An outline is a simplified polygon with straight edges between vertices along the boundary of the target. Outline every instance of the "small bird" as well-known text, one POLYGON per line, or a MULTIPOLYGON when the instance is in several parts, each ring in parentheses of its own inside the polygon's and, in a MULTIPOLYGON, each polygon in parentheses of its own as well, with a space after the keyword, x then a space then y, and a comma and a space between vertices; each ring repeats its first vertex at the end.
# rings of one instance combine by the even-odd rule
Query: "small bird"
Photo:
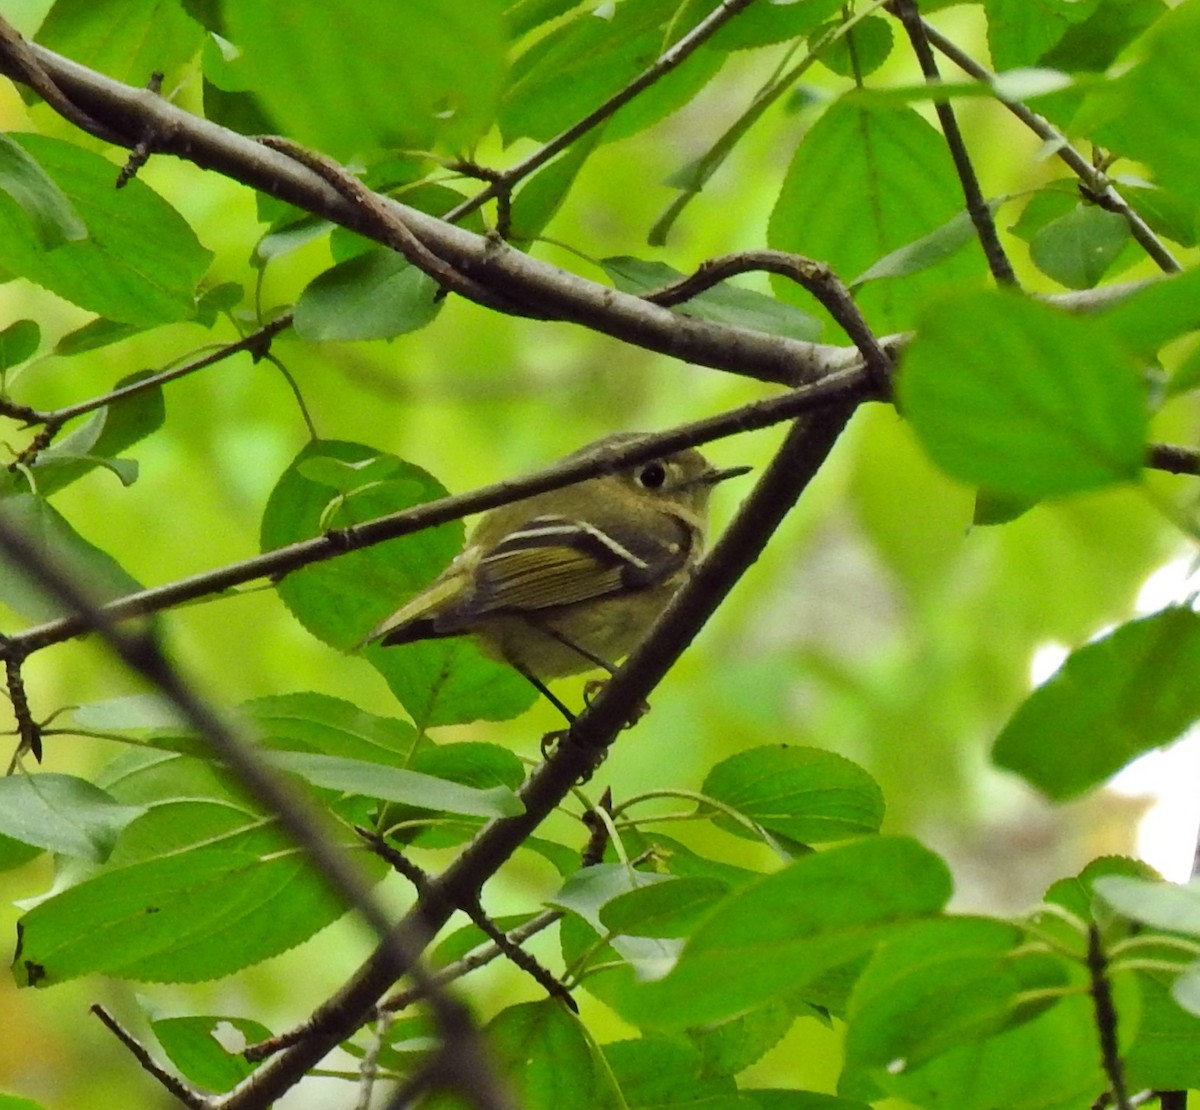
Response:
MULTIPOLYGON (((373 629, 364 642, 389 646, 442 637, 472 634, 486 656, 510 663, 569 718, 573 715, 544 685, 544 680, 600 667, 613 673, 615 662, 631 651, 690 576, 704 549, 710 492, 718 482, 747 472, 750 467, 713 468, 698 450, 688 449, 490 510, 480 519, 465 547, 440 576, 373 629)), ((641 438, 637 433, 621 433, 591 443, 566 458, 585 457, 641 438)))

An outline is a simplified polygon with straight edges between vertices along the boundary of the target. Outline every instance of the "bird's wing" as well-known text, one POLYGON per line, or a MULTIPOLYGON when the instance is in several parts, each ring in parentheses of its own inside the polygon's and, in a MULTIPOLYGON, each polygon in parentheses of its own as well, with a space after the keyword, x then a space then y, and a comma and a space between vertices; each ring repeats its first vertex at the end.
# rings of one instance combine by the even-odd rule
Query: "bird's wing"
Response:
POLYGON ((677 540, 665 540, 639 535, 632 529, 607 525, 603 528, 564 516, 544 515, 532 519, 485 552, 475 569, 475 590, 465 605, 470 615, 551 608, 653 585, 680 569, 686 561, 691 537, 681 523, 677 540))

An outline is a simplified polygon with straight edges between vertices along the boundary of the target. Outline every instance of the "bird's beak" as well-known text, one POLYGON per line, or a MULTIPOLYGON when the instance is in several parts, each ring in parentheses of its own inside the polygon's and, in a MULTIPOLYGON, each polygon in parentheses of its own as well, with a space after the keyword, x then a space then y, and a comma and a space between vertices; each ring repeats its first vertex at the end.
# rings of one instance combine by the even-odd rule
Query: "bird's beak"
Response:
POLYGON ((700 481, 707 486, 712 486, 731 478, 743 475, 754 469, 750 466, 744 465, 721 469, 710 469, 701 476, 700 481))

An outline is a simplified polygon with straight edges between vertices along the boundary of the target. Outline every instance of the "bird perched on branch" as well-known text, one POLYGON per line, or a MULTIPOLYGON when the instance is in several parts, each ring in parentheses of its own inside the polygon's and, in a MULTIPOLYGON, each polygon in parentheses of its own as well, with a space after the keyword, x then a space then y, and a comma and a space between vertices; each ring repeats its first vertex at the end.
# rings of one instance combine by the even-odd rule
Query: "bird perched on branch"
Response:
MULTIPOLYGON (((644 637, 658 615, 690 576, 705 547, 710 492, 717 483, 748 471, 748 467, 714 469, 698 450, 688 449, 499 507, 483 515, 464 548, 441 575, 373 629, 364 642, 388 646, 470 633, 487 656, 510 663, 571 719, 571 714, 544 685, 544 680, 600 667, 609 671, 644 637)), ((603 438, 566 457, 572 459, 595 455, 640 438, 627 432, 603 438)))

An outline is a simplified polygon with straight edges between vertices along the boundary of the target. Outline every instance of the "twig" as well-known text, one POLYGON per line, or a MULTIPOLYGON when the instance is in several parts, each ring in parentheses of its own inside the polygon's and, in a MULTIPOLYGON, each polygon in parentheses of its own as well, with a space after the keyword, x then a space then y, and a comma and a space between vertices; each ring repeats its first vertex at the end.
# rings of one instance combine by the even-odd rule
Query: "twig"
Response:
POLYGON ((733 274, 755 271, 767 271, 785 276, 798 283, 818 300, 843 329, 862 355, 867 370, 878 391, 877 400, 889 397, 891 390, 892 360, 872 333, 849 291, 827 264, 784 251, 762 249, 739 252, 708 260, 701 265, 694 274, 644 296, 653 303, 678 306, 733 274))
POLYGON ((1117 1033, 1118 1018, 1112 996, 1111 984, 1107 976, 1108 966, 1098 926, 1093 922, 1088 927, 1087 967, 1090 979, 1090 990, 1100 1043, 1103 1069, 1109 1081, 1111 1094, 1118 1110, 1132 1110, 1126 1085, 1123 1063, 1120 1056, 1117 1033))
POLYGON ((374 1086, 378 1076, 378 1064, 380 1052, 394 1021, 393 1015, 380 1011, 376 1016, 371 1040, 360 1062, 358 1094, 355 1110, 370 1110, 374 1086))
POLYGON ((1200 450, 1177 445, 1156 443, 1149 445, 1146 462, 1147 467, 1175 474, 1182 474, 1200 476, 1200 450))
MULTIPOLYGON (((1139 214, 1132 208, 1104 173, 1070 144, 1066 136, 1045 118, 1018 101, 1000 98, 1002 104, 1050 147, 1053 151, 1080 179, 1091 193, 1102 199, 1106 210, 1118 212, 1124 217, 1134 238, 1161 269, 1167 272, 1181 272, 1182 266, 1139 214)), ((931 25, 923 21, 924 34, 931 44, 963 71, 983 83, 993 86, 997 77, 931 25)))
MULTIPOLYGON (((990 208, 982 192, 953 109, 948 100, 934 96, 933 103, 962 188, 968 211, 993 276, 999 284, 1016 286, 1016 276, 1000 242, 990 208)), ((926 81, 932 85, 940 82, 940 75, 915 0, 893 0, 889 8, 900 20, 909 38, 926 81)))
MULTIPOLYGON (((132 180, 148 160, 153 150, 153 133, 149 132, 139 139, 122 168, 115 183, 115 188, 122 189, 132 180)), ((160 95, 164 74, 160 71, 154 71, 151 76, 146 88, 154 95, 160 95)))
POLYGON ((389 206, 384 197, 374 192, 333 159, 280 136, 258 136, 257 141, 294 159, 317 174, 370 218, 376 230, 375 237, 399 253, 410 263, 434 279, 444 288, 482 305, 511 315, 538 315, 526 306, 476 281, 456 265, 430 248, 405 221, 396 207, 389 206))
POLYGON ((456 222, 504 192, 510 192, 515 184, 532 173, 589 131, 610 118, 623 106, 679 65, 735 15, 748 6, 751 0, 721 0, 718 6, 639 75, 606 101, 576 123, 550 140, 523 161, 498 175, 486 188, 446 213, 443 218, 449 222, 456 222))
POLYGON ((12 775, 23 753, 29 751, 40 764, 42 757, 42 728, 32 717, 21 672, 22 659, 18 656, 9 656, 4 659, 6 684, 17 728, 18 744, 10 762, 7 773, 12 775))
MULTIPOLYGON (((461 910, 478 929, 516 966, 528 974, 551 996, 562 1002, 573 1012, 578 1013, 578 1006, 571 994, 557 978, 533 956, 518 945, 512 944, 483 908, 480 900, 477 896, 450 908, 451 912, 461 910)), ((427 874, 377 832, 361 826, 355 826, 355 831, 373 851, 413 885, 423 906, 427 906, 439 893, 427 874)))
POLYGON ((121 1026, 113 1016, 100 1004, 93 1004, 89 1009, 121 1042, 135 1058, 144 1070, 154 1078, 176 1099, 193 1110, 209 1110, 210 1102, 207 1097, 159 1065, 135 1037, 121 1026))
POLYGON ((849 15, 844 10, 842 20, 823 33, 818 40, 808 42, 808 53, 794 66, 785 70, 787 58, 757 92, 742 115, 721 134, 698 160, 689 167, 689 182, 656 221, 648 236, 649 245, 661 246, 681 213, 702 190, 741 139, 772 105, 778 101, 820 57, 827 47, 847 36, 854 27, 886 4, 889 0, 872 0, 849 15))

